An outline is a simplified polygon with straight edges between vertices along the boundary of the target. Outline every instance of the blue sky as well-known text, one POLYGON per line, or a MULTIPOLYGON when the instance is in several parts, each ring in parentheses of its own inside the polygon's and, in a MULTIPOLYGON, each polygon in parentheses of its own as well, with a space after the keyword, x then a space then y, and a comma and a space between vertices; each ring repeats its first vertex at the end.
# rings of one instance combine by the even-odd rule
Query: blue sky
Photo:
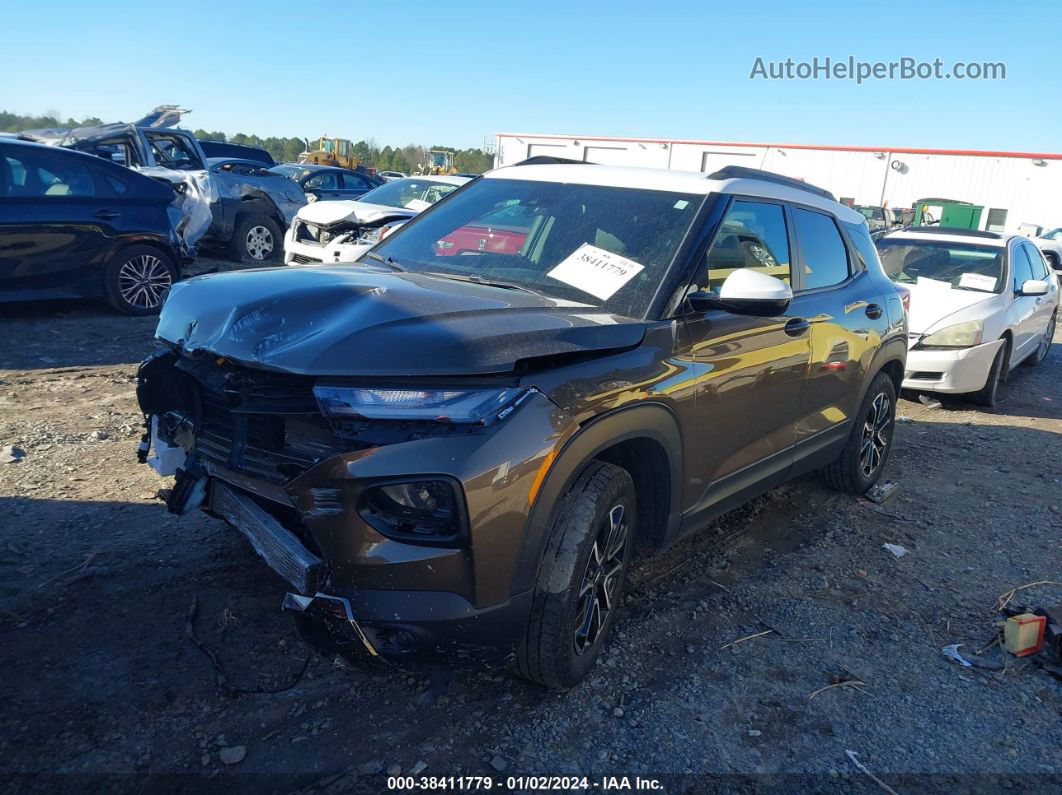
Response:
POLYGON ((0 84, 0 111, 131 120, 160 103, 178 103, 193 110, 185 126, 269 135, 372 137, 381 145, 412 143, 475 146, 500 131, 874 146, 1062 151, 1061 35, 1057 0, 1001 3, 982 0, 910 2, 662 2, 518 0, 475 1, 355 0, 325 3, 180 0, 176 3, 50 0, 46 4, 5 0, 2 11, 4 80, 0 84), (1006 81, 885 81, 862 84, 835 80, 769 82, 748 79, 756 56, 772 61, 852 56, 859 60, 1000 61, 1007 65, 1006 81))

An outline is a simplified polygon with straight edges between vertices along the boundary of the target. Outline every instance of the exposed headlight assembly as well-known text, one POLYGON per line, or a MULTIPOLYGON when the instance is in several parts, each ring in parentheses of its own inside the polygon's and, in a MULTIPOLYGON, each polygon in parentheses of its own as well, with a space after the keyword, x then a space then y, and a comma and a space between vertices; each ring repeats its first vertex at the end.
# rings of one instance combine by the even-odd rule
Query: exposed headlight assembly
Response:
POLYGON ((960 348, 975 346, 981 344, 983 335, 983 320, 972 320, 943 328, 928 335, 921 340, 919 345, 923 347, 937 347, 960 348))
POLYGON ((333 419, 365 418, 369 419, 419 421, 488 425, 506 417, 530 394, 529 388, 519 387, 469 389, 447 388, 434 389, 380 388, 322 385, 317 385, 313 390, 322 414, 333 419))

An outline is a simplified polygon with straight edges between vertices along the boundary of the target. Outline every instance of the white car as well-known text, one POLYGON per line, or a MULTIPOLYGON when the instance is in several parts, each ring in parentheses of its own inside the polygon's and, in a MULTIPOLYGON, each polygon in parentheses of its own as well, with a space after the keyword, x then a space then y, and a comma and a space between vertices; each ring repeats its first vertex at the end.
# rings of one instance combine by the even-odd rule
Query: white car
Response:
POLYGON ((313 202, 302 207, 289 227, 284 239, 285 265, 314 265, 355 262, 376 243, 396 228, 470 180, 462 177, 442 176, 404 178, 389 182, 366 193, 357 200, 313 202))
POLYGON ((1052 269, 1056 271, 1062 271, 1062 228, 1055 228, 1040 235, 1032 240, 1044 255, 1052 269))
POLYGON ((929 227, 895 232, 879 239, 877 245, 884 269, 892 279, 910 290, 909 349, 903 387, 912 390, 965 394, 976 404, 994 406, 999 388, 1011 370, 1023 361, 1036 366, 1046 359, 1054 332, 1059 296, 1058 284, 1036 246, 1026 237, 988 232, 929 227))

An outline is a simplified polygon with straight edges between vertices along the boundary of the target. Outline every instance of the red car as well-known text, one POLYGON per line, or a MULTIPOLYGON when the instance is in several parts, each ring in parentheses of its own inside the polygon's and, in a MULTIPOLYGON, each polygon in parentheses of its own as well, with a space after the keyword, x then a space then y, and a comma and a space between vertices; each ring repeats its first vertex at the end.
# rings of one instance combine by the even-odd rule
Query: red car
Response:
POLYGON ((438 254, 442 256, 452 256, 470 252, 486 252, 507 255, 516 255, 524 244, 533 219, 528 209, 520 205, 511 205, 480 217, 475 223, 458 228, 435 244, 438 254))

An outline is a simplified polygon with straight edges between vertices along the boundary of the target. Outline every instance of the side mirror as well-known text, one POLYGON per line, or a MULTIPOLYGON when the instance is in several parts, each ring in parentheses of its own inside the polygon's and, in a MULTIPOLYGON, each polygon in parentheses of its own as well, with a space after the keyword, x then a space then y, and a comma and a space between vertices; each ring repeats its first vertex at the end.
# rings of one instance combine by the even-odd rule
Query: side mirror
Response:
POLYGON ((791 287, 780 279, 758 271, 742 268, 734 271, 727 277, 720 289, 718 296, 705 291, 692 292, 686 299, 695 311, 701 312, 719 309, 736 314, 766 317, 778 316, 785 312, 793 297, 791 287))
POLYGON ((1023 296, 1039 296, 1046 295, 1049 290, 1049 286, 1045 281, 1035 280, 1027 280, 1022 283, 1019 294, 1023 296))

